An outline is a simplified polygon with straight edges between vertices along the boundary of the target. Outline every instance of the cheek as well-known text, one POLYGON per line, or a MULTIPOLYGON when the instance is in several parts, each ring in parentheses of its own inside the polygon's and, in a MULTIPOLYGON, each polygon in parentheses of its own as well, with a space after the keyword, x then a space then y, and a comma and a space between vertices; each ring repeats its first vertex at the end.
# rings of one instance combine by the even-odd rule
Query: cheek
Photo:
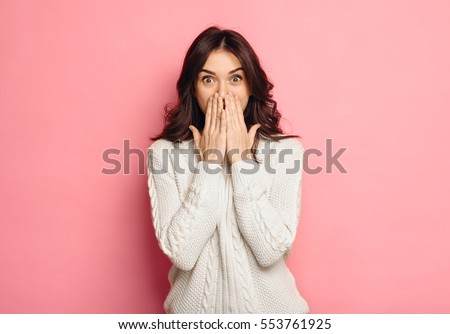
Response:
POLYGON ((249 94, 248 90, 243 87, 240 86, 238 90, 233 93, 238 96, 242 109, 242 111, 244 111, 248 102, 249 98, 249 94))
POLYGON ((205 113, 207 108, 208 98, 209 97, 206 97, 202 94, 196 94, 195 97, 200 108, 203 113, 205 113))
POLYGON ((202 112, 205 113, 206 111, 206 101, 205 101, 202 99, 201 98, 199 105, 202 112))
POLYGON ((247 105, 249 97, 247 96, 240 96, 239 99, 241 105, 242 111, 244 111, 247 105))

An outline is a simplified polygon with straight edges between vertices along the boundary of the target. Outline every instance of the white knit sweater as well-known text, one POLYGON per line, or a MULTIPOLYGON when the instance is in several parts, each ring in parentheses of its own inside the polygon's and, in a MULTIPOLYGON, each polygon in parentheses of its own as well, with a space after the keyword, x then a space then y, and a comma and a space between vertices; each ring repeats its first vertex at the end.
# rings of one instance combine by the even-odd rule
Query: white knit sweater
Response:
POLYGON ((309 306, 299 293, 293 276, 285 263, 295 238, 300 212, 303 159, 303 145, 293 137, 277 141, 260 140, 256 156, 261 162, 261 166, 251 160, 241 160, 229 165, 220 165, 198 160, 198 155, 194 154, 194 140, 173 142, 163 139, 156 140, 148 149, 148 185, 153 223, 160 248, 169 258, 173 264, 168 276, 172 288, 164 303, 164 310, 168 313, 309 313, 309 306))

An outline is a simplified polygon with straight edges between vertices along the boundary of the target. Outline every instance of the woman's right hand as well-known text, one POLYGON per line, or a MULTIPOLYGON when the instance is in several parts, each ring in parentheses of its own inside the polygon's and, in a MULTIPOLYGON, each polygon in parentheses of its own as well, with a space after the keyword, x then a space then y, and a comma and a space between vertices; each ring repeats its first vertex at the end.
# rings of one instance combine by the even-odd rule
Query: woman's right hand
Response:
POLYGON ((205 126, 201 135, 199 131, 195 126, 191 125, 189 127, 193 134, 195 146, 200 152, 201 160, 221 164, 224 162, 226 151, 226 126, 225 111, 223 108, 223 98, 216 93, 209 98, 205 118, 205 126))

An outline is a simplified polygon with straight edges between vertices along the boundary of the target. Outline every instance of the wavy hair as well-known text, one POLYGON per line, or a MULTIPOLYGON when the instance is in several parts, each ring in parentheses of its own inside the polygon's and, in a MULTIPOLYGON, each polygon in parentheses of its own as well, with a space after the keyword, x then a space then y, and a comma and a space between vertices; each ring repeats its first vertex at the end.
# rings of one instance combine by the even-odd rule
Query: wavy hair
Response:
POLYGON ((194 84, 199 73, 211 52, 222 49, 231 52, 239 59, 248 82, 251 94, 244 112, 244 119, 248 131, 252 125, 258 123, 262 125, 257 129, 251 152, 254 160, 260 163, 256 158, 255 153, 260 139, 278 141, 285 138, 302 137, 297 135, 286 135, 280 127, 279 123, 282 116, 278 110, 276 101, 272 99, 271 91, 274 86, 269 80, 265 72, 262 68, 258 57, 246 39, 238 32, 216 26, 211 26, 198 35, 189 48, 185 56, 180 76, 177 82, 178 103, 171 109, 169 102, 164 108, 164 115, 165 125, 161 134, 155 137, 150 137, 150 140, 164 139, 174 142, 194 139, 188 125, 193 125, 199 130, 204 128, 205 122, 205 116, 201 110, 194 95, 194 84))

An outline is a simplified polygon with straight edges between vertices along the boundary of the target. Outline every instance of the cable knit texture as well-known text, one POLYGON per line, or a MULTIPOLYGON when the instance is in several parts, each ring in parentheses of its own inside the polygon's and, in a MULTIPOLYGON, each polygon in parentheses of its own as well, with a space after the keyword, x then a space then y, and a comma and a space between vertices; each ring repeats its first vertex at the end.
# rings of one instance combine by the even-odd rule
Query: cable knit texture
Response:
POLYGON ((259 164, 252 160, 240 160, 230 165, 226 163, 221 165, 198 160, 194 152, 194 140, 175 142, 159 139, 148 148, 148 185, 153 223, 159 246, 173 264, 168 277, 172 288, 164 303, 164 310, 168 313, 309 313, 309 306, 298 290, 293 276, 285 262, 290 254, 295 237, 301 210, 301 191, 304 147, 295 137, 277 141, 260 140, 256 156, 263 163, 259 164))

